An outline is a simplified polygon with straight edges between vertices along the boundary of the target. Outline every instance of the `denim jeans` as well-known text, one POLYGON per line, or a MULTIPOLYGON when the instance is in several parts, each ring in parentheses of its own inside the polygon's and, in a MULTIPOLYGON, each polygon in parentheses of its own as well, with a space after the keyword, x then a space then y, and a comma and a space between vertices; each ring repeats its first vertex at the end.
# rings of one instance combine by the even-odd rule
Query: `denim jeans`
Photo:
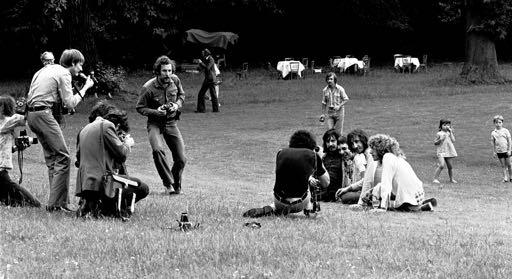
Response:
POLYGON ((70 179, 70 161, 69 152, 65 142, 61 128, 53 116, 50 109, 41 111, 29 112, 27 118, 28 124, 32 132, 35 133, 43 149, 44 156, 48 171, 50 190, 48 206, 65 206, 69 203, 68 191, 70 179))
MULTIPOLYGON (((309 210, 313 209, 313 205, 311 202, 311 194, 309 189, 306 197, 302 202, 291 205, 287 203, 284 203, 280 201, 274 197, 274 204, 270 206, 273 207, 274 210, 276 214, 281 214, 286 215, 290 213, 296 213, 301 212, 305 209, 309 210)), ((291 202, 295 201, 296 200, 300 198, 294 198, 292 199, 287 199, 291 202)))
POLYGON ((344 122, 344 108, 342 107, 339 111, 338 113, 328 113, 326 117, 326 121, 327 123, 328 129, 336 129, 340 135, 342 135, 344 122))
POLYGON ((168 188, 172 185, 175 187, 181 188, 181 183, 182 173, 186 163, 184 140, 176 124, 161 126, 154 124, 148 124, 148 131, 149 141, 152 149, 154 162, 159 175, 162 180, 164 187, 168 188), (172 153, 172 157, 174 162, 171 169, 169 166, 164 149, 166 143, 172 153))

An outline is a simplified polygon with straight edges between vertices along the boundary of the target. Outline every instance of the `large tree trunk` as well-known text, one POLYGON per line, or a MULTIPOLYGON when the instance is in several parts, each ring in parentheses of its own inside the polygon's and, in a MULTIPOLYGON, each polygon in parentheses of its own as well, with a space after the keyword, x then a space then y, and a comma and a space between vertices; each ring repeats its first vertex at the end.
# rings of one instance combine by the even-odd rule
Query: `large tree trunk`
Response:
POLYGON ((461 78, 472 83, 503 83, 507 80, 499 73, 494 39, 487 34, 480 31, 476 27, 481 24, 481 17, 479 13, 479 8, 482 0, 466 0, 466 48, 465 55, 466 59, 461 73, 460 74, 461 78))
POLYGON ((67 21, 71 24, 68 25, 69 47, 75 48, 81 51, 85 57, 84 69, 87 71, 93 70, 99 61, 99 58, 95 43, 92 26, 91 13, 89 5, 89 0, 70 0, 68 8, 70 19, 67 21))

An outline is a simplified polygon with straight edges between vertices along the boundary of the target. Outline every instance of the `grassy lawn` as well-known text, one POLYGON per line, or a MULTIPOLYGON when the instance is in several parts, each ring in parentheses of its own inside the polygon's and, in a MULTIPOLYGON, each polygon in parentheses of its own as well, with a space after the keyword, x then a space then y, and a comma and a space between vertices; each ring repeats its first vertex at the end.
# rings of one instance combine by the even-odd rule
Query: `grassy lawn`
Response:
MULTIPOLYGON (((360 127, 371 133, 387 133, 397 138, 410 163, 424 183, 426 195, 439 199, 436 211, 422 214, 353 212, 343 205, 323 203, 319 217, 309 220, 301 214, 285 218, 269 217, 256 220, 263 225, 259 230, 242 226, 251 219, 242 218, 241 213, 248 208, 270 204, 272 197, 276 151, 287 145, 290 134, 297 129, 311 129, 319 142, 326 127, 319 124, 321 89, 325 86, 324 74, 309 75, 305 80, 273 80, 264 72, 250 72, 248 80, 236 80, 233 73, 226 73, 221 90, 221 113, 194 114, 196 97, 202 78, 198 75, 180 74, 186 93, 186 103, 179 127, 185 139, 188 161, 184 172, 183 195, 170 197, 163 194, 163 187, 154 166, 145 128, 146 119, 136 113, 134 109, 139 87, 150 77, 150 73, 136 73, 127 78, 125 86, 127 92, 116 96, 115 103, 129 111, 132 131, 136 144, 127 162, 128 172, 150 184, 151 194, 137 205, 134 217, 127 223, 109 219, 88 221, 78 220, 69 215, 24 208, 0 207, 0 278, 91 278, 104 277, 129 278, 432 278, 512 278, 512 183, 502 183, 499 162, 491 156, 490 133, 493 128, 492 117, 497 113, 505 116, 505 128, 512 129, 511 85, 467 87, 449 85, 441 80, 458 73, 457 67, 440 67, 429 68, 429 73, 398 74, 386 69, 376 69, 368 77, 342 76, 339 81, 351 99, 346 108, 345 131, 360 127), (459 157, 454 160, 454 175, 459 184, 449 184, 445 170, 441 176, 441 185, 431 184, 436 161, 433 142, 440 117, 452 120, 459 157), (200 228, 186 233, 175 230, 180 212, 188 211, 191 221, 201 223, 200 228)), ((24 185, 45 204, 49 188, 41 146, 32 146, 25 154, 24 185)), ((74 160, 76 133, 86 124, 88 112, 94 100, 87 100, 67 122, 64 132, 74 160)), ((0 82, 1 93, 22 92, 27 82, 0 82)), ((73 204, 76 170, 73 166, 70 193, 73 204)), ((502 65, 502 73, 512 79, 512 65, 502 65)), ((20 173, 16 167, 10 174, 16 176, 20 173)))

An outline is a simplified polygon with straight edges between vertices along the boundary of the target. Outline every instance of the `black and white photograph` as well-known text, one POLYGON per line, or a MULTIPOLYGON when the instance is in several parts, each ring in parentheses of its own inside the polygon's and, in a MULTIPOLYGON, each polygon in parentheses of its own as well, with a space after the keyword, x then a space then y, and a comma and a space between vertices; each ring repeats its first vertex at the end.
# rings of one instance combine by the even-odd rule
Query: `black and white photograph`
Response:
POLYGON ((326 0, 322 1, 236 0, 5 0, 0 2, 0 54, 5 67, 0 68, 0 279, 33 278, 230 278, 234 279, 315 278, 512 278, 512 0, 326 0))

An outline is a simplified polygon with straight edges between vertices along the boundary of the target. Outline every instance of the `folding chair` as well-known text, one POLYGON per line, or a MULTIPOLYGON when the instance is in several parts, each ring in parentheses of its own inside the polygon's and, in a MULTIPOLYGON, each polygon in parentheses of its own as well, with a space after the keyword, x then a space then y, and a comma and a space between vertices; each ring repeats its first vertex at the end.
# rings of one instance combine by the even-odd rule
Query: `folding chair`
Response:
POLYGON ((298 61, 293 61, 289 63, 290 67, 290 79, 292 79, 295 74, 296 78, 300 77, 299 76, 299 71, 300 65, 298 61))
POLYGON ((428 56, 426 53, 424 56, 423 54, 422 61, 418 67, 418 71, 422 68, 424 68, 424 71, 427 72, 427 60, 428 56))
POLYGON ((402 70, 404 74, 407 70, 410 73, 412 73, 413 68, 412 70, 413 65, 412 64, 410 55, 402 58, 403 63, 402 70))
POLYGON ((276 69, 277 68, 272 67, 271 61, 266 63, 266 68, 267 72, 272 80, 275 76, 276 79, 280 79, 281 77, 281 72, 276 69))
POLYGON ((305 69, 303 72, 303 78, 305 78, 307 73, 309 70, 309 59, 307 58, 302 58, 302 60, 301 61, 305 69))
POLYGON ((248 63, 246 62, 245 61, 242 65, 242 66, 241 70, 236 73, 237 78, 240 80, 241 80, 243 76, 244 79, 247 79, 248 67, 248 63))
POLYGON ((363 75, 365 75, 369 74, 370 68, 370 57, 368 55, 364 55, 362 59, 363 63, 363 70, 362 68, 363 75))

